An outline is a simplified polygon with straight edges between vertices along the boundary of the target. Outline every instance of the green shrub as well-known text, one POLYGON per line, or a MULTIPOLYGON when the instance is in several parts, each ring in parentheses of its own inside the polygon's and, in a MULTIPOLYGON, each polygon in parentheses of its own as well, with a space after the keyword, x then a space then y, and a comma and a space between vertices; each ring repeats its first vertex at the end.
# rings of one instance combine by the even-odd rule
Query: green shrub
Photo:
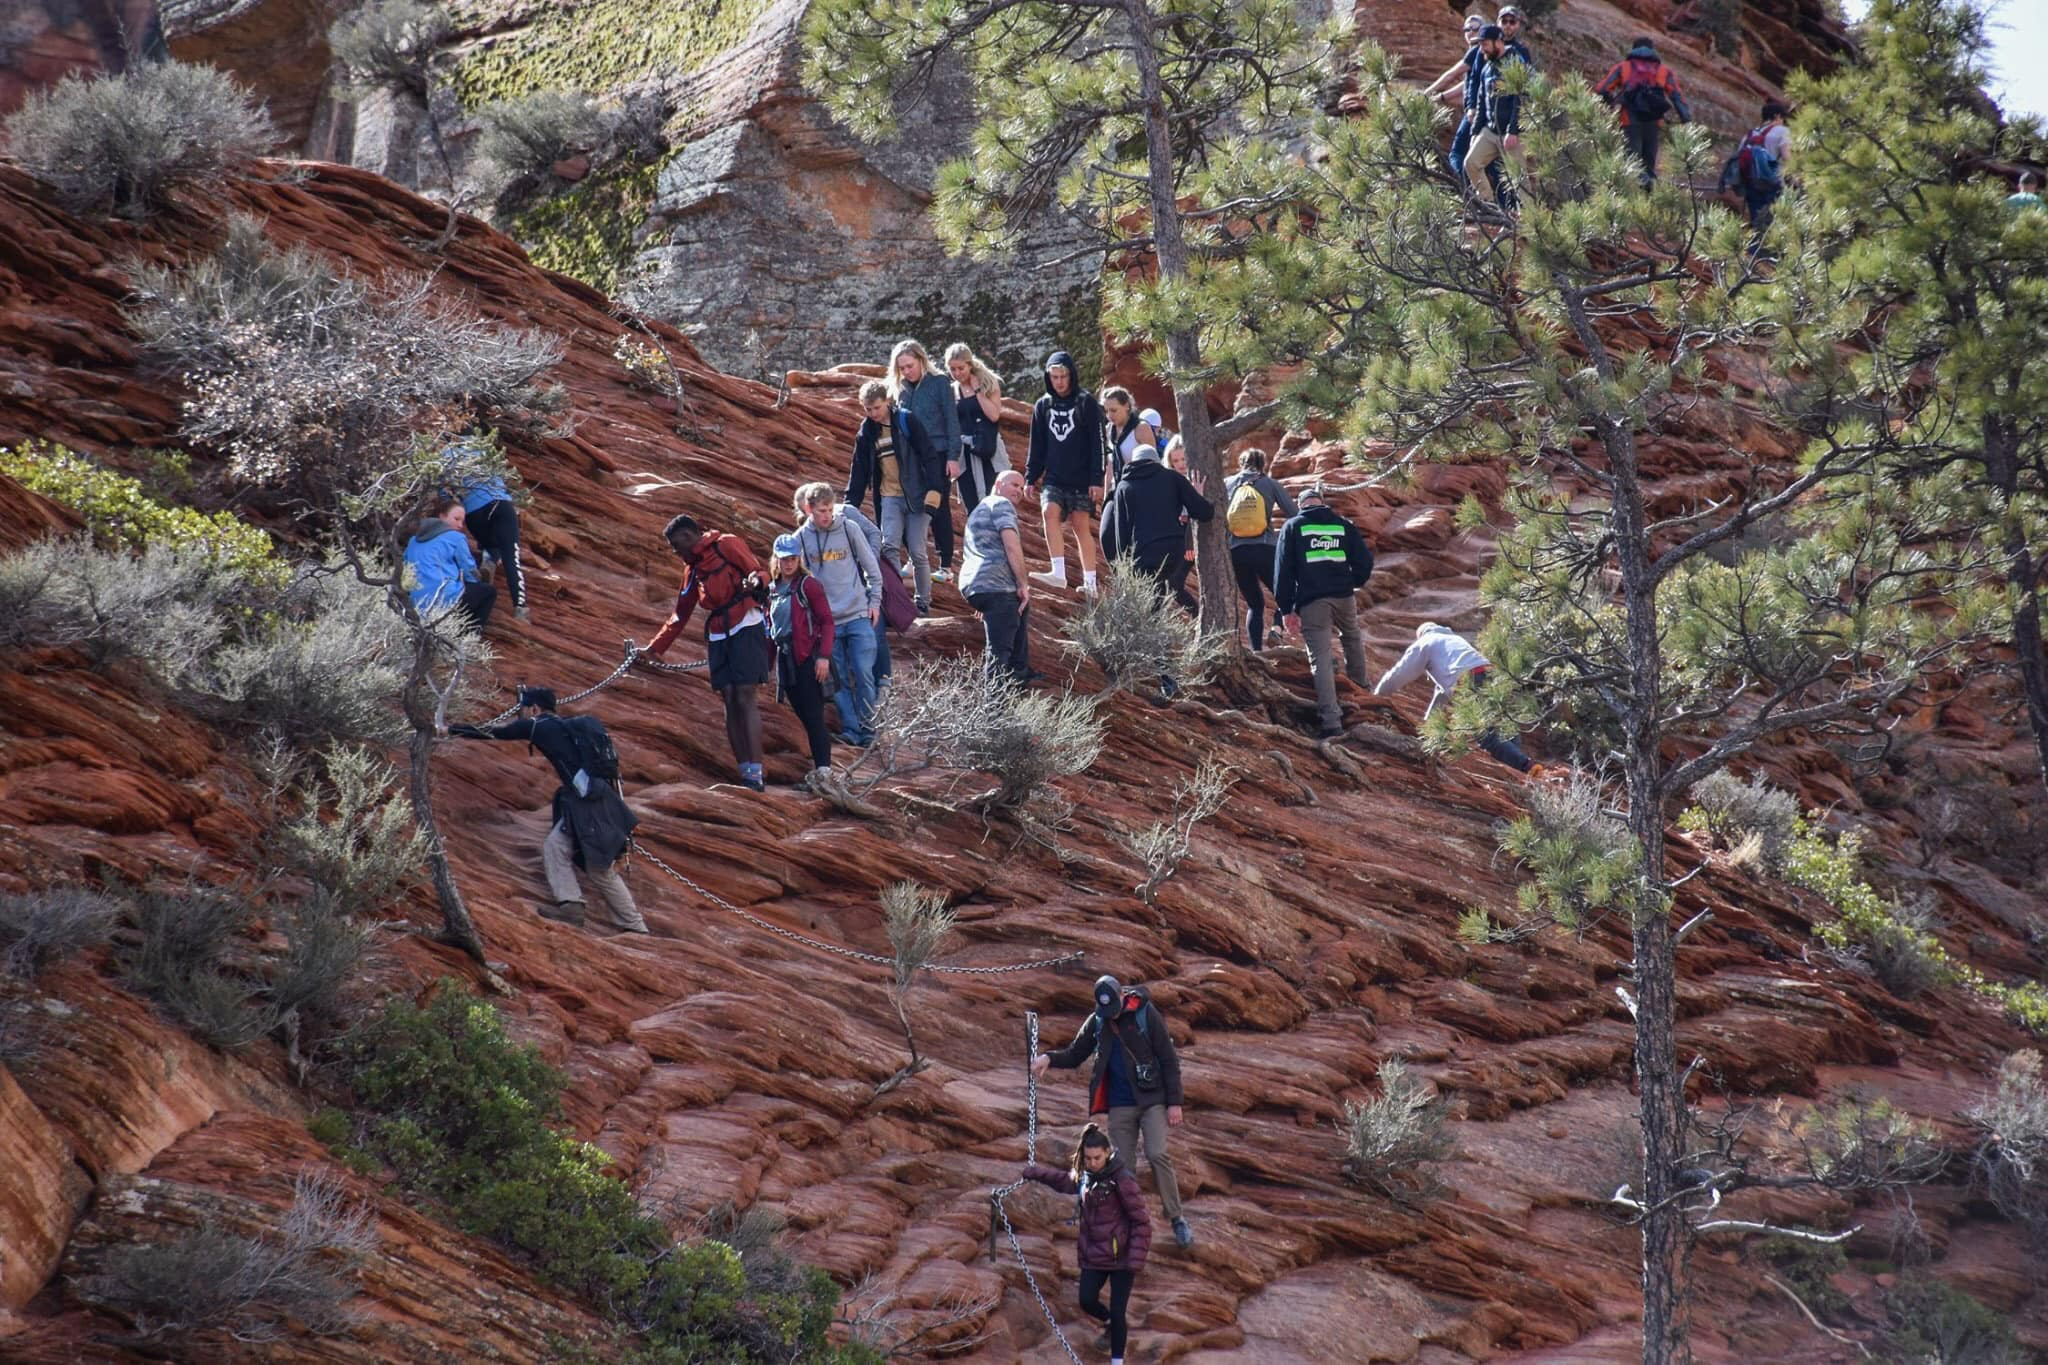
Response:
POLYGON ((0 447, 0 472, 31 490, 71 509, 85 521, 88 532, 101 544, 138 550, 152 543, 209 557, 231 573, 271 588, 282 588, 289 579, 290 568, 277 554, 269 534, 226 511, 209 514, 165 504, 151 496, 140 481, 100 466, 83 456, 52 443, 31 441, 15 447, 0 447))
POLYGON ((348 1048, 349 1083, 367 1115, 357 1129, 359 1148, 389 1163, 406 1186, 441 1200, 458 1226, 500 1242, 526 1259, 544 1279, 592 1300, 642 1336, 657 1358, 758 1361, 839 1358, 826 1341, 838 1294, 827 1276, 800 1270, 763 1287, 733 1247, 712 1239, 678 1246, 660 1221, 640 1210, 625 1184, 609 1175, 610 1155, 555 1131, 563 1079, 532 1047, 513 1044, 497 1011, 448 981, 425 1007, 397 1001, 348 1048))
POLYGON ((384 591, 341 572, 319 569, 305 572, 293 584, 278 609, 244 625, 183 682, 204 710, 224 725, 270 732, 301 751, 355 743, 383 743, 395 740, 405 729, 394 703, 403 682, 400 667, 410 656, 403 622, 390 608, 384 591))
POLYGON ((477 154, 511 181, 552 177, 552 167, 575 153, 594 151, 604 134, 603 120, 593 99, 580 92, 551 90, 493 103, 477 112, 481 130, 477 143, 477 154))
POLYGON ((329 26, 328 39, 331 53, 357 93, 380 89, 407 93, 424 100, 429 92, 431 66, 438 48, 454 32, 454 19, 437 6, 412 0, 371 0, 329 26))
POLYGON ((123 218, 140 219, 162 203, 171 188, 183 184, 211 187, 226 179, 234 162, 267 153, 279 140, 263 106, 232 78, 208 66, 165 61, 139 63, 118 74, 70 75, 49 90, 31 93, 24 105, 5 121, 2 142, 29 173, 49 186, 65 206, 77 211, 110 211, 123 218))
POLYGON ((140 659, 165 685, 179 686, 227 636, 225 616, 249 601, 249 588, 204 553, 151 544, 139 554, 103 551, 81 540, 46 540, 0 559, 0 641, 14 648, 75 647, 84 650, 95 666, 104 668, 124 659, 140 659))
POLYGON ((57 886, 16 894, 0 895, 0 971, 22 980, 33 980, 52 964, 107 941, 118 919, 119 904, 108 897, 81 887, 57 886))
POLYGON ((2022 1365, 2036 1357, 2020 1346, 2010 1322, 1975 1298, 1929 1275, 1906 1278, 1883 1296, 1890 1327, 1889 1347, 1897 1360, 1915 1362, 1938 1362, 1942 1365, 2022 1365))
POLYGON ((254 921, 254 908, 240 897, 212 889, 190 888, 176 890, 148 889, 136 897, 132 913, 140 938, 118 955, 117 966, 126 985, 158 1002, 169 1014, 206 1043, 229 1049, 245 1046, 267 1035, 277 1020, 264 1007, 260 979, 254 974, 254 947, 242 948, 254 921))
POLYGON ((426 838, 415 826, 410 804, 399 787, 396 773, 370 751, 340 745, 323 756, 325 778, 309 784, 302 811, 280 822, 270 843, 280 871, 302 876, 356 914, 379 910, 416 878, 427 854, 426 838))
POLYGON ((1605 808, 1605 790, 1596 775, 1574 768, 1566 782, 1534 784, 1527 789, 1528 813, 1500 827, 1499 844, 1532 875, 1518 889, 1518 899, 1525 916, 1544 915, 1574 932, 1587 926, 1588 918, 1611 910, 1634 912, 1645 904, 1640 847, 1626 826, 1605 808))

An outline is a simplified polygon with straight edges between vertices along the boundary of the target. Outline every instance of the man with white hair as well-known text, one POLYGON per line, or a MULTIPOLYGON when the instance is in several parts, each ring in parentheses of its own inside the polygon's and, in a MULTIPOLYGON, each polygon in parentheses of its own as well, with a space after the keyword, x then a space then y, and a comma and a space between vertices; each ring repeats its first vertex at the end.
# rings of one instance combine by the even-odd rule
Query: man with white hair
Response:
MULTIPOLYGON (((1425 712, 1425 721, 1466 676, 1482 680, 1489 668, 1487 659, 1467 639, 1437 622, 1423 622, 1417 627, 1416 638, 1373 689, 1375 695, 1388 695, 1426 672, 1436 689, 1425 712)), ((1540 766, 1533 764, 1516 742, 1489 730, 1478 739, 1479 746, 1499 761, 1523 773, 1541 776, 1540 766)))

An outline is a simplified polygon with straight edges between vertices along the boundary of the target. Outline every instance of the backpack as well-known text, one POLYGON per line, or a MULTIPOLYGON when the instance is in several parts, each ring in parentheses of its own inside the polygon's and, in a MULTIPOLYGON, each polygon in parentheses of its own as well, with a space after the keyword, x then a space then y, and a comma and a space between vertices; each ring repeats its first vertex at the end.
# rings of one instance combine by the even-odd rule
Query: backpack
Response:
POLYGON ((1744 139, 1736 155, 1738 176, 1742 187, 1771 193, 1782 189, 1782 174, 1778 158, 1769 148, 1766 140, 1769 129, 1767 125, 1752 130, 1744 139))
POLYGON ((1632 121, 1651 123, 1660 121, 1671 110, 1671 105, 1659 79, 1662 64, 1631 57, 1626 63, 1627 69, 1622 92, 1622 102, 1632 121))
POLYGON ((743 620, 749 608, 766 608, 769 594, 768 585, 756 575, 752 580, 725 556, 719 543, 720 537, 709 548, 706 558, 716 556, 717 567, 714 571, 707 562, 692 566, 692 572, 699 584, 700 598, 709 609, 709 589, 715 573, 722 577, 729 575, 732 580, 732 596, 711 611, 706 623, 713 619, 720 620, 719 630, 729 630, 733 611, 739 608, 743 620))
POLYGON ((1270 529, 1271 514, 1269 504, 1253 478, 1245 478, 1233 492, 1226 511, 1226 521, 1229 532, 1234 536, 1250 539, 1263 537, 1270 529))
POLYGON ((799 578, 790 592, 771 594, 768 618, 770 635, 780 652, 790 657, 792 662, 801 663, 813 660, 794 660, 796 613, 801 610, 813 648, 821 636, 816 617, 802 586, 811 579, 806 575, 799 578))
MULTIPOLYGON (((542 719, 551 719, 565 727, 576 750, 579 773, 599 782, 616 782, 621 775, 617 753, 605 727, 596 717, 587 715, 564 717, 550 715, 542 719)), ((572 774, 569 785, 576 785, 572 774)), ((577 794, 587 795, 587 790, 577 794)))

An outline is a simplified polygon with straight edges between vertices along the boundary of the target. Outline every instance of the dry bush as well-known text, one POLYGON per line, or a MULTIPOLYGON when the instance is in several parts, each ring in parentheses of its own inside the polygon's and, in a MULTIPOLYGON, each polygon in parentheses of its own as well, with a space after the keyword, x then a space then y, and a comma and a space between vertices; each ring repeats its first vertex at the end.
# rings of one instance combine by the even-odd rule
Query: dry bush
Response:
POLYGON ((1155 579, 1139 570, 1127 554, 1112 562, 1106 587, 1069 618, 1064 631, 1069 644, 1097 665, 1108 678, 1112 690, 1123 690, 1169 678, 1181 686, 1196 686, 1208 680, 1229 645, 1225 637, 1205 635, 1200 626, 1155 579))
POLYGON ((277 825, 271 844, 280 871, 301 876, 327 893, 344 911, 360 914, 379 910, 417 877, 426 856, 425 840, 416 827, 396 772, 368 750, 340 746, 327 752, 323 759, 324 779, 308 783, 301 812, 277 825))
POLYGON ((108 941, 119 918, 119 904, 106 896, 82 887, 59 886, 0 896, 0 964, 0 971, 19 980, 32 981, 51 965, 108 941))
POLYGON ((1349 1179, 1377 1193, 1401 1202, 1432 1193, 1436 1183, 1420 1168, 1447 1157, 1456 1145, 1447 1128, 1447 1105, 1397 1059, 1384 1061, 1379 1072, 1381 1095, 1368 1103, 1346 1102, 1343 1128, 1347 1152, 1341 1169, 1349 1179))
POLYGON ((232 78, 208 66, 166 61, 140 63, 119 74, 70 75, 49 90, 36 92, 4 123, 4 141, 11 156, 74 211, 108 211, 126 219, 143 219, 177 185, 213 188, 227 179, 236 163, 269 151, 280 139, 262 104, 232 78))
POLYGON ((361 1319, 349 1306, 356 1294, 355 1271, 377 1244, 373 1210, 366 1204, 351 1204, 339 1183, 324 1175, 302 1174, 295 1183, 294 1200, 270 1236, 238 1236, 208 1227, 162 1244, 117 1246, 106 1254, 100 1272, 78 1282, 79 1293, 87 1302, 130 1319, 138 1336, 149 1341, 177 1341, 200 1335, 222 1334, 244 1344, 275 1341, 292 1329, 328 1336, 351 1330, 361 1319))
POLYGON ((1979 1138, 1971 1156, 1975 1177, 2001 1215, 2024 1228, 2038 1249, 2048 1249, 2048 1085, 2043 1082, 2041 1053, 2025 1049, 2007 1057, 2000 1068, 1997 1089, 1980 1100, 1965 1117, 1979 1138))
POLYGON ((1892 899, 1889 924, 1874 929, 1859 945, 1865 962, 1881 983, 1901 1000, 1911 999, 1946 982, 1949 971, 1927 946, 1942 925, 1934 895, 1924 892, 1909 899, 1892 899))
POLYGON ((205 1042, 228 1049, 244 1046, 266 1036, 278 1021, 264 1006, 260 980, 254 972, 254 950, 246 941, 255 916, 254 908, 243 898, 213 889, 189 888, 177 890, 147 890, 137 896, 132 912, 139 938, 117 957, 124 983, 157 1001, 171 1016, 205 1042))
POLYGON ((1795 796, 1770 786, 1759 772, 1746 785, 1724 769, 1711 774, 1692 785, 1687 793, 1706 828, 1727 848, 1735 849, 1754 839, 1754 850, 1766 869, 1774 872, 1782 869, 1785 851, 1795 832, 1801 813, 1795 796))
POLYGON ((605 121, 592 97, 579 91, 540 91, 515 99, 495 102, 479 111, 478 155, 512 185, 552 177, 554 165, 575 154, 596 151, 606 134, 605 121))
POLYGON ((1232 767, 1212 759, 1203 759, 1193 774, 1181 780, 1176 789, 1171 822, 1155 822, 1140 831, 1117 831, 1114 836, 1147 870, 1146 880, 1134 889, 1147 906, 1154 905, 1158 889, 1171 878, 1191 851, 1194 827, 1221 810, 1235 781, 1232 767))
POLYGON ((329 26, 329 50, 357 93, 380 89, 404 93, 424 101, 429 94, 431 65, 439 48, 454 32, 454 20, 440 7, 415 0, 371 0, 329 26))
POLYGON ((389 610, 384 591, 337 572, 322 570, 301 575, 277 610, 267 614, 259 628, 213 652, 187 686, 203 699, 200 709, 224 723, 264 730, 303 750, 362 742, 390 742, 403 732, 395 704, 402 681, 401 667, 409 651, 404 624, 389 610))
POLYGON ((908 997, 916 981, 954 929, 955 917, 943 893, 930 891, 908 880, 886 886, 880 896, 886 932, 894 955, 892 998, 910 1053, 910 1063, 878 1088, 878 1094, 894 1087, 929 1064, 919 1053, 908 1016, 908 997))

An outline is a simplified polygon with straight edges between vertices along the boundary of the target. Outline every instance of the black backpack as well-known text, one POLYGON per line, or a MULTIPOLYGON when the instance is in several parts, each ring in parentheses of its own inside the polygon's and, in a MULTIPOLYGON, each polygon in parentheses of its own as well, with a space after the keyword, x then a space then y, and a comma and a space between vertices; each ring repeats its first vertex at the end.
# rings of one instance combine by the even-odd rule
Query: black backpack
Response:
POLYGON ((579 768, 594 780, 602 782, 616 782, 620 776, 619 760, 614 746, 604 725, 595 716, 579 715, 570 717, 548 716, 565 727, 575 747, 579 768))
POLYGON ((1632 121, 1651 123, 1660 122, 1671 110, 1671 104, 1656 75, 1661 64, 1644 63, 1644 59, 1630 58, 1623 91, 1623 103, 1632 121), (1650 68, 1646 74, 1642 68, 1648 64, 1650 68))

